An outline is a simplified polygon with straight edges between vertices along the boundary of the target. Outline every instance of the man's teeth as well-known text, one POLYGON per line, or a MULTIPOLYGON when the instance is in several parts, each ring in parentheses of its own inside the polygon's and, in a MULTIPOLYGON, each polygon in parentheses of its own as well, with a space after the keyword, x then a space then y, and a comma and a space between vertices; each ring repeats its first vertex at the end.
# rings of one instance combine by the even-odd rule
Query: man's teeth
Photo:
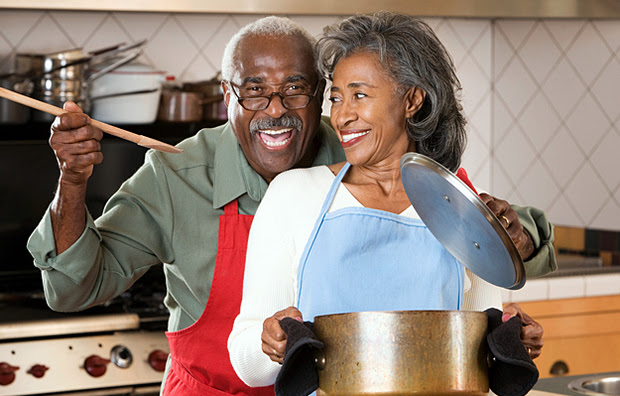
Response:
POLYGON ((267 146, 274 147, 282 146, 287 143, 290 139, 291 138, 288 138, 282 141, 271 141, 263 140, 263 141, 267 146))
POLYGON ((348 134, 343 135, 342 138, 343 142, 345 142, 345 143, 351 140, 365 135, 369 133, 370 132, 366 131, 364 132, 348 134))
POLYGON ((292 128, 287 128, 289 129, 268 130, 260 130, 260 132, 265 134, 272 135, 277 135, 288 132, 292 131, 292 128))
MULTIPOLYGON (((294 128, 285 128, 287 129, 268 130, 268 129, 264 130, 260 130, 260 134, 268 135, 274 137, 281 135, 285 133, 290 133, 294 128)), ((280 140, 273 140, 262 138, 262 140, 267 146, 272 147, 279 147, 285 145, 290 139, 290 137, 280 140)))

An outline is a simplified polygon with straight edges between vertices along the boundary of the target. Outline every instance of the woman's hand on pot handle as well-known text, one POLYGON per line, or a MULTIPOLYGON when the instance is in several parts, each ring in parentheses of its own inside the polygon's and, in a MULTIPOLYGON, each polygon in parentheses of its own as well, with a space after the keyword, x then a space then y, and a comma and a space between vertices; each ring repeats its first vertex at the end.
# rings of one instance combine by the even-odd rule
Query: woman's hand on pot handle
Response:
POLYGON ((502 322, 505 322, 516 315, 521 319, 523 326, 521 333, 521 339, 531 358, 534 359, 540 356, 543 345, 543 327, 537 322, 524 312, 518 304, 512 303, 506 305, 503 310, 502 322))
POLYGON ((497 198, 485 193, 481 193, 479 196, 499 220, 504 227, 515 244, 521 256, 524 261, 530 258, 534 252, 534 246, 533 241, 527 230, 525 230, 519 220, 517 213, 510 205, 507 201, 497 198))
POLYGON ((280 320, 286 317, 290 317, 299 321, 303 321, 301 312, 296 308, 292 306, 277 312, 272 316, 266 319, 263 324, 263 331, 261 336, 263 352, 269 356, 272 361, 282 364, 283 362, 286 344, 286 334, 280 325, 280 320))

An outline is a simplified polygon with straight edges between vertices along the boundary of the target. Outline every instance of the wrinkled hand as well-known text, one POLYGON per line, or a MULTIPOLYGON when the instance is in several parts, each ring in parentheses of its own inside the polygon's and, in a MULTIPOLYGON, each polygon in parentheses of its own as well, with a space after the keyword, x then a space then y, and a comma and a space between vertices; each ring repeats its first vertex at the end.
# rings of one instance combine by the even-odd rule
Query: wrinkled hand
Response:
POLYGON ((530 258, 534 252, 534 246, 532 238, 529 234, 523 227, 519 220, 516 212, 507 201, 499 199, 485 193, 481 193, 480 197, 483 201, 496 216, 504 227, 515 244, 521 256, 524 261, 530 258))
POLYGON ((272 361, 282 364, 283 362, 286 343, 286 335, 280 325, 280 320, 286 317, 290 317, 300 321, 302 321, 302 314, 296 307, 289 307, 281 311, 276 312, 272 317, 266 319, 263 324, 263 331, 261 336, 263 352, 269 356, 272 361))
POLYGON ((84 185, 92 173, 95 164, 102 163, 103 155, 100 150, 100 141, 103 136, 103 132, 90 124, 90 117, 82 112, 81 108, 73 102, 66 102, 63 107, 67 112, 56 117, 52 125, 49 143, 56 156, 61 175, 62 182, 77 185, 84 185))
POLYGON ((512 303, 506 305, 503 310, 502 323, 517 315, 523 323, 523 327, 521 333, 521 339, 531 358, 534 359, 540 356, 543 345, 543 327, 524 312, 518 304, 512 303))

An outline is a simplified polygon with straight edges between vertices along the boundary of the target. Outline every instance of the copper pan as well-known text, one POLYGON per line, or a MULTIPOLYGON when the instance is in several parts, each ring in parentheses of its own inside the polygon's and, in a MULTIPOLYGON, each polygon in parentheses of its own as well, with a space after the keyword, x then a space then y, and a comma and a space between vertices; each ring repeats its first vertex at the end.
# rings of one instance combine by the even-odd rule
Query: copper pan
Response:
POLYGON ((317 316, 314 320, 314 331, 318 339, 324 343, 324 349, 316 354, 319 377, 318 395, 487 395, 489 391, 488 368, 489 355, 486 339, 488 323, 487 315, 483 312, 465 311, 393 311, 389 312, 363 312, 317 316))

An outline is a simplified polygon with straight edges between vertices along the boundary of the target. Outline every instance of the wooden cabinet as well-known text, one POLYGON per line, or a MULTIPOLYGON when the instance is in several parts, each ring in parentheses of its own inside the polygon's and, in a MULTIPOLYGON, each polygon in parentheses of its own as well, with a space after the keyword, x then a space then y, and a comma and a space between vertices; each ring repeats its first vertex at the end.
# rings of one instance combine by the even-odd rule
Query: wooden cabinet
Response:
POLYGON ((544 331, 543 339, 544 343, 541 356, 534 361, 540 371, 540 378, 546 378, 561 375, 576 375, 615 371, 620 371, 620 295, 609 296, 554 300, 519 303, 526 313, 542 324, 544 331))

